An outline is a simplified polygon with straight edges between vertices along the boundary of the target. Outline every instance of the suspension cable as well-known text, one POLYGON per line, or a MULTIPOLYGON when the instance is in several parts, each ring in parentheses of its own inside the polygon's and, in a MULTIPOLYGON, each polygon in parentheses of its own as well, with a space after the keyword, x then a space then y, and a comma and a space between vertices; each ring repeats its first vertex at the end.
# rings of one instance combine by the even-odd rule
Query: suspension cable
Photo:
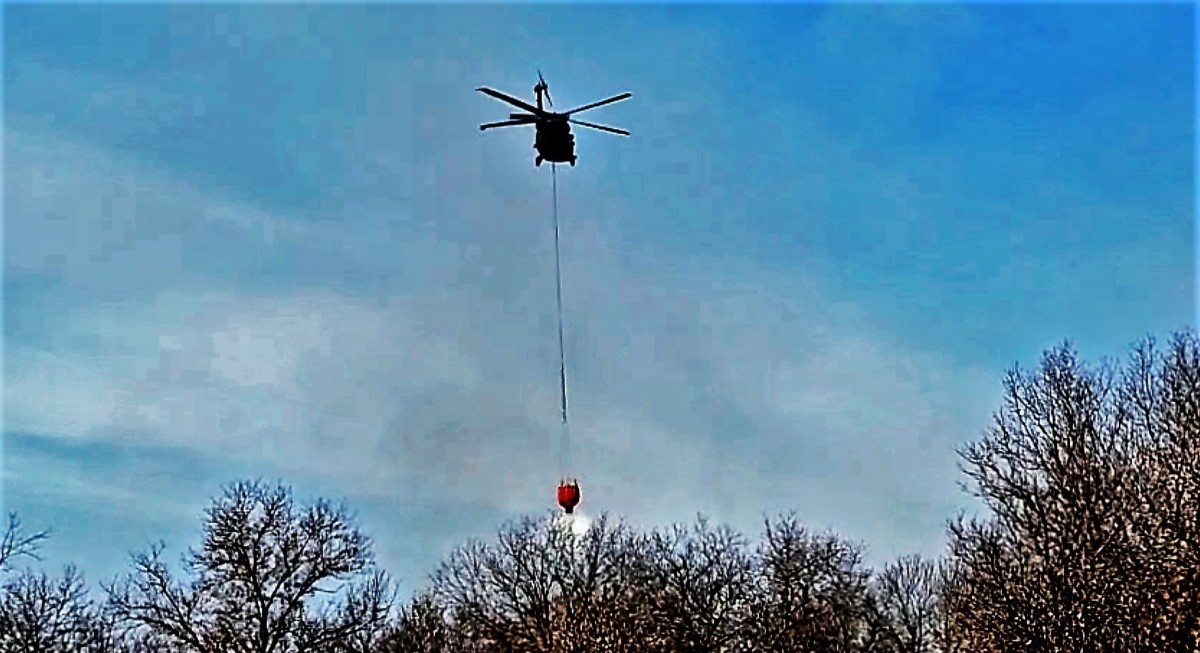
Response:
POLYGON ((559 455, 561 471, 565 475, 569 462, 570 447, 567 402, 567 393, 563 328, 562 290, 560 244, 557 192, 557 185, 556 164, 552 163, 552 197, 555 243, 557 317, 558 327, 558 339, 560 358, 560 380, 561 402, 562 432, 559 455))

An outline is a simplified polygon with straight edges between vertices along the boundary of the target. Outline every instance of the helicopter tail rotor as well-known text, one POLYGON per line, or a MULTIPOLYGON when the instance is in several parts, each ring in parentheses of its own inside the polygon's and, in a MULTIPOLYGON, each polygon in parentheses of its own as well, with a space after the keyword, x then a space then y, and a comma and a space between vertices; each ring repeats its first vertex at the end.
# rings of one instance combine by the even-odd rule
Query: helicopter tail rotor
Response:
POLYGON ((539 95, 539 97, 544 94, 548 106, 553 107, 552 100, 548 89, 548 85, 545 81, 539 68, 537 72, 539 80, 534 89, 535 93, 539 95))

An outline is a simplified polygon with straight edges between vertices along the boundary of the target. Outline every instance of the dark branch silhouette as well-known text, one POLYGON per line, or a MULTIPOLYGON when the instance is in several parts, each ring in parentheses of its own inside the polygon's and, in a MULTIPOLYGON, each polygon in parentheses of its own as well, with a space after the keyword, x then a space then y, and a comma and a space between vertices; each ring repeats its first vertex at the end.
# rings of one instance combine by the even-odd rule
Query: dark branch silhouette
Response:
POLYGON ((869 592, 869 571, 863 566, 860 548, 831 534, 813 534, 792 514, 766 523, 757 561, 756 588, 751 598, 744 634, 749 650, 820 650, 834 652, 864 651, 877 649, 884 634, 869 592))
POLYGON ((112 610, 126 623, 162 641, 189 651, 236 650, 258 653, 287 653, 322 650, 358 638, 374 639, 391 605, 392 594, 385 576, 372 575, 362 587, 350 582, 368 571, 372 562, 369 539, 353 526, 348 514, 324 501, 301 507, 296 505, 288 487, 241 482, 228 489, 208 510, 203 545, 188 554, 185 563, 191 578, 185 583, 177 582, 161 558, 161 546, 134 557, 135 573, 123 583, 108 587, 112 610), (318 612, 314 597, 342 597, 342 604, 330 614, 318 612))
POLYGON ((5 580, 0 597, 0 651, 52 653, 114 653, 125 650, 120 638, 112 624, 88 596, 82 575, 73 567, 68 567, 60 578, 52 578, 41 572, 26 571, 5 580))
POLYGON ((880 610, 891 627, 890 639, 897 653, 929 653, 936 648, 939 623, 940 572, 937 562, 917 556, 905 556, 887 566, 877 577, 875 583, 875 592, 880 610))
POLYGON ((8 515, 7 525, 2 535, 0 535, 0 571, 11 569, 11 565, 16 558, 23 556, 37 560, 41 560, 38 551, 41 544, 49 535, 49 530, 44 530, 27 534, 17 513, 11 511, 8 515))

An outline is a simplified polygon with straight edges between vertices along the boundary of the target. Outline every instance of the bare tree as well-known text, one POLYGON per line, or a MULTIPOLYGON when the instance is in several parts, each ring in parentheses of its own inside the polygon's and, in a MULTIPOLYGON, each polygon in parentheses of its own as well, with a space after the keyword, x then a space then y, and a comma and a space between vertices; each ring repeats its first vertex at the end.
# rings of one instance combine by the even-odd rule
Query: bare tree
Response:
POLYGON ((648 569, 645 550, 639 546, 644 541, 623 524, 602 515, 592 523, 585 535, 571 534, 569 522, 559 522, 559 532, 565 535, 560 541, 563 548, 555 572, 559 600, 554 605, 553 616, 557 631, 563 634, 557 641, 557 650, 573 653, 601 650, 619 653, 649 650, 652 627, 643 619, 649 615, 652 605, 636 584, 639 572, 648 569))
POLYGON ((1037 373, 1011 372, 1006 380, 1006 402, 983 439, 962 450, 965 471, 992 512, 990 520, 961 520, 951 525, 951 555, 957 579, 946 591, 948 638, 969 650, 1122 651, 1195 651, 1200 618, 1200 558, 1200 531, 1196 527, 1200 441, 1196 415, 1200 396, 1200 364, 1194 332, 1175 337, 1169 356, 1158 356, 1150 341, 1140 345, 1122 376, 1110 366, 1090 368, 1082 364, 1068 345, 1047 353, 1037 373))
POLYGON ((740 625, 753 585, 753 562, 744 536, 725 526, 713 526, 704 516, 699 516, 691 527, 676 525, 666 530, 657 530, 638 540, 636 546, 639 573, 632 577, 644 607, 639 616, 654 629, 649 641, 643 644, 643 650, 711 653, 731 649, 738 642, 740 625))
POLYGON ((980 647, 970 648, 961 636, 965 629, 958 628, 956 618, 965 612, 955 604, 956 599, 964 593, 959 588, 965 585, 964 575, 964 565, 952 555, 937 561, 935 583, 936 591, 935 615, 932 634, 933 643, 932 650, 938 653, 964 653, 988 650, 980 647))
POLYGON ((111 624, 89 598, 82 576, 74 567, 68 567, 60 578, 52 578, 43 573, 28 570, 8 579, 0 590, 0 653, 36 652, 43 653, 116 653, 125 649, 111 624))
POLYGON ((890 564, 876 577, 874 585, 878 606, 891 628, 897 653, 929 653, 935 644, 939 615, 939 572, 937 562, 918 556, 905 556, 890 564))
POLYGON ((755 589, 746 615, 743 644, 749 650, 850 652, 876 649, 879 641, 885 634, 868 589, 870 572, 862 566, 862 556, 859 548, 832 535, 811 534, 793 514, 774 521, 767 520, 758 554, 755 589))
POLYGON ((472 541, 456 550, 433 575, 433 592, 440 603, 447 607, 449 616, 467 639, 486 644, 498 651, 532 650, 548 651, 551 643, 551 604, 555 600, 552 571, 557 533, 537 519, 528 518, 502 528, 497 546, 488 546, 478 541, 472 541))
POLYGON ((364 581, 350 585, 344 591, 344 600, 332 609, 306 622, 305 626, 311 631, 303 640, 315 642, 326 641, 319 650, 331 653, 380 653, 385 649, 389 634, 393 626, 393 611, 397 598, 397 592, 388 575, 378 569, 368 575, 364 581), (333 638, 323 637, 321 633, 333 633, 338 635, 333 638))
POLYGON ((26 532, 17 513, 11 511, 8 515, 8 521, 3 533, 0 537, 0 571, 9 570, 14 559, 24 556, 39 560, 38 549, 40 545, 49 535, 49 531, 45 530, 32 533, 26 532))
POLYGON ((432 639, 442 630, 432 627, 431 605, 436 604, 464 641, 482 650, 556 652, 603 650, 615 652, 641 650, 640 630, 630 615, 637 607, 636 594, 629 582, 634 564, 633 538, 625 528, 602 516, 583 534, 576 534, 558 517, 525 519, 505 526, 494 546, 473 541, 455 551, 434 575, 429 603, 422 606, 425 630, 432 639))
POLYGON ((1200 340, 1194 330, 1176 333, 1165 352, 1159 350, 1153 339, 1144 340, 1135 350, 1123 378, 1119 396, 1128 415, 1128 431, 1140 443, 1133 457, 1137 490, 1129 526, 1132 564, 1140 581, 1137 595, 1130 598, 1139 602, 1138 620, 1148 648, 1165 651, 1194 651, 1200 649, 1200 340))
POLYGON ((389 653, 465 653, 469 649, 458 630, 449 621, 445 611, 429 593, 422 593, 413 599, 401 612, 394 628, 388 633, 383 650, 389 653))
POLYGON ((373 559, 368 538, 357 529, 347 513, 323 500, 304 506, 297 506, 288 487, 243 481, 232 486, 207 511, 203 545, 186 556, 185 565, 191 576, 186 582, 177 581, 161 558, 162 545, 134 557, 134 573, 123 582, 107 586, 112 612, 143 637, 179 650, 202 652, 244 651, 258 653, 295 653, 328 649, 335 642, 343 643, 377 630, 391 600, 385 577, 371 576, 364 587, 354 586, 353 581, 369 573, 373 559), (316 605, 318 595, 328 598, 325 606, 316 605))
MULTIPOLYGON (((891 623, 875 602, 859 548, 830 535, 810 535, 793 516, 768 525, 757 557, 748 550, 746 538, 728 527, 713 525, 701 515, 695 523, 639 534, 601 518, 583 537, 553 526, 553 520, 526 519, 503 530, 496 545, 472 542, 456 551, 434 576, 432 594, 415 603, 405 618, 404 635, 395 637, 413 651, 439 651, 456 636, 461 650, 550 652, 620 651, 671 652, 776 651, 889 652, 896 650, 891 623)), ((916 639, 923 638, 930 598, 903 604, 917 606, 916 639)))

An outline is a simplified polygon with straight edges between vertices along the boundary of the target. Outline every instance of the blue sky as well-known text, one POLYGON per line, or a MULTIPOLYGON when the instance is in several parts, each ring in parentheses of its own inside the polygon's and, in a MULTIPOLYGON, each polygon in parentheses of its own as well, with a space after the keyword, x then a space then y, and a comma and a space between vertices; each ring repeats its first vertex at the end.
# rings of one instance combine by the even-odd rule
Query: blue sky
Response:
POLYGON ((873 562, 910 552, 939 553, 945 520, 974 504, 959 489, 954 446, 977 436, 999 404, 1003 371, 1070 337, 1086 357, 1119 356, 1134 339, 1194 324, 1194 10, 1183 6, 779 6, 413 7, 400 5, 112 6, 5 6, 5 344, 4 505, 53 530, 48 562, 78 561, 97 580, 122 571, 127 553, 161 537, 176 552, 196 542, 201 508, 224 482, 255 476, 286 479, 303 495, 344 497, 376 540, 382 561, 411 589, 454 544, 493 532, 505 518, 546 509, 557 477, 557 379, 549 170, 533 168, 530 130, 477 131, 510 109, 473 91, 482 84, 527 97, 541 68, 558 106, 577 106, 627 89, 634 99, 589 113, 587 119, 632 130, 630 139, 585 130, 577 135, 579 167, 559 170, 575 471, 584 483, 584 509, 657 525, 703 513, 754 532, 762 515, 789 511, 869 545, 873 562))

